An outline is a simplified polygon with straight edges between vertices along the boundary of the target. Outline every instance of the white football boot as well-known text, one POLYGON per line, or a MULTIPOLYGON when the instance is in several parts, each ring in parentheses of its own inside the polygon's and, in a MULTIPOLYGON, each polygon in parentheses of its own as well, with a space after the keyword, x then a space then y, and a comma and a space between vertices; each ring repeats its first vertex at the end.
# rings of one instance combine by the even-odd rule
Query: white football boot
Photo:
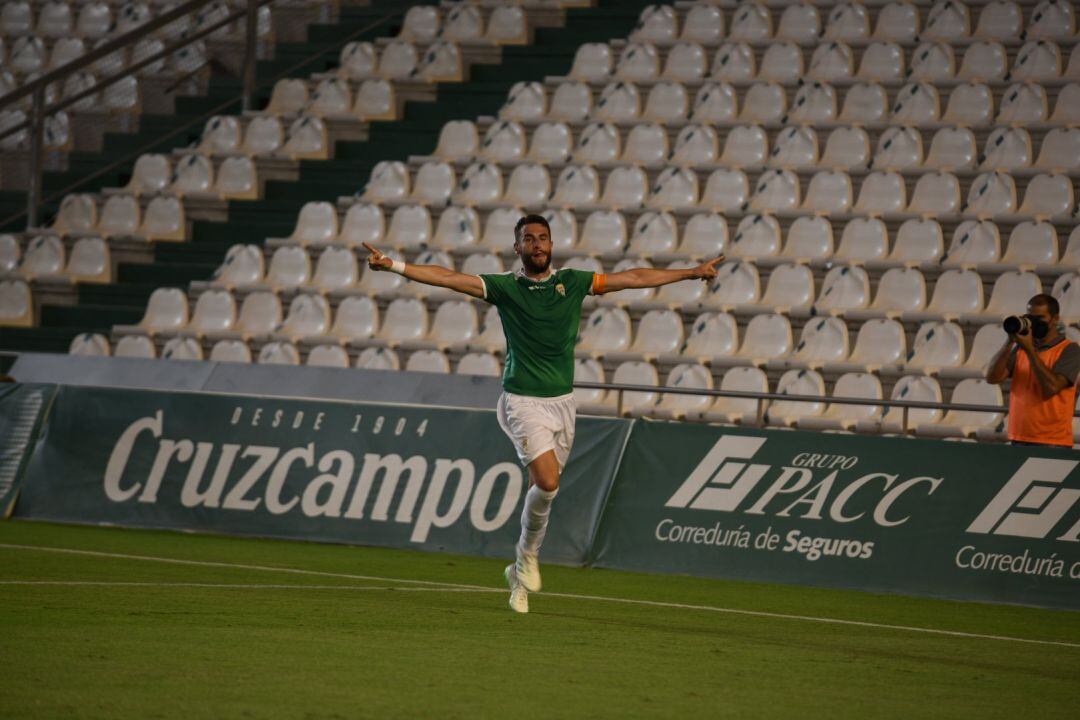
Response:
POLYGON ((537 555, 523 552, 518 548, 516 551, 516 558, 515 567, 518 580, 529 592, 539 592, 541 589, 541 579, 537 555))
POLYGON ((514 563, 506 567, 504 571, 504 575, 511 591, 509 601, 509 605, 512 610, 518 613, 524 614, 529 612, 528 601, 528 592, 519 581, 514 563))

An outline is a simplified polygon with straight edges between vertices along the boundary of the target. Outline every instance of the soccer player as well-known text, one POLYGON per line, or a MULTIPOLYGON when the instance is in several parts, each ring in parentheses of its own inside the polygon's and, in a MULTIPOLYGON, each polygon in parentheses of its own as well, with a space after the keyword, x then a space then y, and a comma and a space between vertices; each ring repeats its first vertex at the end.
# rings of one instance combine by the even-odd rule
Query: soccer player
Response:
POLYGON ((511 591, 509 606, 518 613, 528 613, 528 593, 541 590, 538 556, 561 474, 571 450, 575 428, 575 401, 572 391, 575 347, 584 297, 633 288, 650 288, 690 279, 713 280, 723 255, 690 269, 634 269, 611 274, 552 268, 552 243, 549 223, 542 215, 529 214, 516 223, 513 247, 523 266, 518 271, 499 274, 467 275, 433 265, 408 264, 391 258, 365 243, 370 254, 367 261, 371 270, 396 272, 411 280, 450 289, 482 299, 497 307, 508 345, 502 381, 504 390, 497 407, 498 423, 511 440, 522 464, 527 468, 530 486, 525 498, 515 562, 503 571, 511 591))

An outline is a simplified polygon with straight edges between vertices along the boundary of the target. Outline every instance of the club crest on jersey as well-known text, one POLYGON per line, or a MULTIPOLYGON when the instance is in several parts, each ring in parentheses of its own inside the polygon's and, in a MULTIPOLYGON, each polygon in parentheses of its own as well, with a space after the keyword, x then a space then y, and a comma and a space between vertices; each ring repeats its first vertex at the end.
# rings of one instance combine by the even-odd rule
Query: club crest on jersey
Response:
POLYGON ((566 293, 564 285, 561 283, 555 285, 555 289, 560 295, 565 297, 566 293))

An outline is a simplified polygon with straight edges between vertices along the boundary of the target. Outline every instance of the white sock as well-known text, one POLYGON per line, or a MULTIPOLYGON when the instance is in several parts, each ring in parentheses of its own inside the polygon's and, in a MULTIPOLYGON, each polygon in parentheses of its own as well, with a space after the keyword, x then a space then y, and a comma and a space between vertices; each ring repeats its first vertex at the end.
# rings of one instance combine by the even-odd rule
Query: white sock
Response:
POLYGON ((541 489, 534 484, 527 492, 521 517, 522 530, 518 545, 518 549, 523 553, 537 555, 546 533, 551 506, 558 490, 548 492, 541 489))

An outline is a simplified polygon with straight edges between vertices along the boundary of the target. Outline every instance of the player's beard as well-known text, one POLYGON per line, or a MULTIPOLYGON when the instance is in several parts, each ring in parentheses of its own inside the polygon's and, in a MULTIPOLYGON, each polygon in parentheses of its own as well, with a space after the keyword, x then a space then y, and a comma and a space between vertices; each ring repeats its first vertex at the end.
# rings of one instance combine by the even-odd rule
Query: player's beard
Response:
POLYGON ((523 266, 528 274, 535 275, 543 274, 549 269, 551 262, 551 255, 548 253, 543 253, 540 263, 531 255, 521 255, 523 266))

